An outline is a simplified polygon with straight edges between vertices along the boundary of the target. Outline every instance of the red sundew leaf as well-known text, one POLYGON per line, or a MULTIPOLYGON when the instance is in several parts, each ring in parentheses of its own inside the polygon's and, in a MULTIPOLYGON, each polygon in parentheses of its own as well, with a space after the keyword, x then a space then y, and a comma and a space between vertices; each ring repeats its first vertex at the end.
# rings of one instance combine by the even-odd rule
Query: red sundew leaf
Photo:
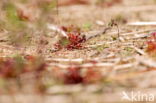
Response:
POLYGON ((70 44, 65 47, 69 50, 77 49, 81 49, 83 47, 82 44, 82 43, 86 41, 86 37, 84 36, 80 36, 80 34, 75 34, 69 33, 68 35, 70 43, 70 44))
POLYGON ((61 28, 63 31, 68 32, 68 28, 64 26, 61 27, 61 28))
POLYGON ((54 47, 57 51, 58 50, 62 49, 62 45, 60 43, 56 43, 55 45, 54 43, 54 47))
POLYGON ((78 67, 69 67, 71 68, 67 68, 67 71, 64 75, 64 83, 67 84, 75 84, 82 83, 83 82, 83 78, 80 72, 80 68, 78 67))
POLYGON ((35 61, 35 56, 30 55, 27 55, 23 57, 28 61, 35 61))
POLYGON ((88 69, 84 77, 83 78, 83 82, 86 83, 95 83, 102 79, 102 77, 101 73, 97 70, 92 68, 88 68, 88 69))
POLYGON ((152 32, 154 33, 151 33, 149 39, 148 37, 147 48, 147 52, 156 52, 156 32, 152 32))
POLYGON ((5 77, 14 77, 15 75, 15 69, 14 71, 15 67, 15 61, 14 60, 9 58, 10 59, 5 60, 0 62, 0 76, 5 77))
POLYGON ((147 48, 147 52, 151 52, 156 51, 156 42, 150 41, 148 42, 147 43, 148 47, 147 48))
POLYGON ((151 39, 155 41, 156 41, 156 32, 154 32, 152 33, 151 34, 150 40, 151 39))
POLYGON ((63 72, 61 68, 57 68, 53 69, 53 73, 52 71, 54 77, 56 77, 56 79, 61 81, 65 84, 84 84, 95 83, 99 82, 102 78, 102 75, 100 71, 96 68, 97 69, 91 68, 93 67, 87 68, 87 70, 87 71, 83 73, 82 72, 83 69, 86 69, 86 68, 76 67, 68 67, 70 68, 66 68, 65 72, 64 70, 63 72))
POLYGON ((97 64, 98 62, 95 60, 90 60, 89 62, 93 64, 97 64))
POLYGON ((40 71, 46 70, 47 64, 46 63, 43 63, 39 64, 39 65, 36 69, 37 72, 42 72, 40 71))
POLYGON ((39 12, 36 6, 37 5, 18 5, 17 9, 17 13, 18 17, 22 20, 28 21, 32 21, 30 22, 37 20, 39 17, 39 12))
POLYGON ((0 60, 0 77, 9 78, 14 78, 19 76, 24 73, 32 72, 36 71, 34 72, 39 73, 42 71, 46 69, 47 65, 43 62, 39 61, 38 58, 36 58, 32 56, 27 56, 25 60, 22 60, 22 57, 9 58, 3 59, 0 60))
POLYGON ((82 43, 86 41, 86 37, 81 35, 80 34, 80 30, 76 29, 74 29, 76 28, 72 26, 70 27, 62 27, 62 30, 66 31, 64 32, 68 32, 67 35, 68 33, 68 38, 64 38, 60 39, 58 43, 54 44, 55 49, 59 50, 63 48, 66 48, 67 50, 80 49, 83 47, 82 44, 82 43))

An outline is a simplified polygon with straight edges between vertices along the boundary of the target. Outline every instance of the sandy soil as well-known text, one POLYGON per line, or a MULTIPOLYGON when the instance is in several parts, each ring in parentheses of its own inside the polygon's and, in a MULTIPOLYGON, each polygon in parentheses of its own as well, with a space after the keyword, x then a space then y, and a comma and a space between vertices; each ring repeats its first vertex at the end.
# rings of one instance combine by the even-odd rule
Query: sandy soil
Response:
MULTIPOLYGON (((0 42, 0 56, 9 56, 17 52, 24 54, 31 54, 38 55, 38 51, 42 49, 42 54, 50 66, 48 71, 51 72, 53 68, 56 64, 64 69, 62 66, 70 66, 71 64, 75 64, 84 65, 88 63, 85 60, 91 60, 96 59, 101 66, 96 66, 102 74, 104 80, 94 84, 84 85, 85 84, 69 85, 63 85, 58 83, 54 84, 46 90, 45 94, 38 94, 34 93, 28 88, 35 88, 33 84, 34 81, 30 79, 26 79, 23 87, 22 92, 17 90, 17 85, 13 83, 11 89, 14 88, 13 90, 17 91, 17 94, 8 95, 8 94, 0 96, 0 103, 62 103, 130 103, 132 101, 122 100, 122 92, 125 91, 128 93, 141 91, 141 93, 152 93, 155 95, 156 80, 155 70, 149 71, 146 69, 156 65, 156 59, 153 55, 149 55, 146 51, 147 46, 145 43, 147 40, 148 34, 156 30, 154 26, 143 26, 132 26, 127 24, 131 22, 142 21, 155 21, 156 11, 156 7, 153 0, 144 0, 140 1, 136 0, 126 0, 121 4, 115 5, 108 8, 104 8, 99 6, 91 5, 76 5, 59 7, 59 13, 58 15, 51 13, 49 17, 52 19, 49 23, 51 24, 55 24, 59 26, 66 25, 73 25, 77 26, 82 27, 82 34, 89 36, 91 36, 105 29, 108 23, 110 23, 111 19, 115 19, 119 20, 118 24, 118 28, 113 27, 104 34, 99 33, 99 35, 88 40, 83 44, 85 48, 78 50, 69 50, 63 49, 59 51, 53 52, 54 47, 53 45, 57 37, 50 36, 56 33, 49 30, 49 34, 43 37, 42 39, 49 42, 47 45, 43 45, 35 46, 38 42, 38 36, 35 37, 32 44, 24 47, 17 47, 7 42, 0 42), (80 59, 84 60, 83 62, 74 62, 75 59, 80 59), (55 62, 52 61, 56 58, 63 58, 55 62), (92 27, 83 27, 88 24, 92 27), (99 26, 99 21, 104 24, 99 26), (32 83, 32 85, 25 85, 25 83, 30 84, 32 83), (69 61, 62 60, 64 59, 69 59, 69 61), (118 32, 119 34, 120 37, 118 37, 118 32)), ((7 35, 7 31, 3 30, 0 33, 0 40, 7 40, 6 33, 7 35)), ((144 101, 139 102, 142 103, 149 103, 144 101)))

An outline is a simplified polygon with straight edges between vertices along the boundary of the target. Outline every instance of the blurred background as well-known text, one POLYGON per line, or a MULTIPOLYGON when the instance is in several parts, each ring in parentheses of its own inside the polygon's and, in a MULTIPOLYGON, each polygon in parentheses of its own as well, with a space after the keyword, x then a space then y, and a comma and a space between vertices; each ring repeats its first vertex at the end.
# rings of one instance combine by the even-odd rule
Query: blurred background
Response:
MULTIPOLYGON (((0 103, 35 103, 33 102, 42 103, 129 103, 132 101, 122 100, 122 92, 125 91, 131 93, 131 91, 146 93, 151 93, 156 94, 155 89, 156 85, 155 80, 155 66, 154 68, 156 58, 155 54, 155 44, 147 45, 146 41, 156 38, 153 37, 149 38, 145 36, 137 36, 143 34, 148 34, 155 31, 155 25, 143 26, 145 25, 137 26, 129 26, 128 23, 140 21, 152 22, 156 21, 156 0, 0 0, 0 103), (137 59, 142 57, 142 60, 146 60, 145 55, 137 53, 141 48, 141 52, 146 52, 153 61, 149 66, 147 62, 137 59), (92 34, 100 33, 105 35, 96 38, 92 38, 92 34), (70 39, 65 38, 60 35, 62 31, 68 34, 70 39), (120 33, 123 39, 119 43, 117 35, 120 33), (48 24, 52 25, 53 29, 49 29, 48 24), (140 49, 132 48, 131 45, 138 47, 140 49), (85 36, 91 38, 86 40, 85 36), (74 41, 79 41, 76 45, 74 41), (107 28, 110 32, 106 32, 107 28), (56 50, 57 46, 60 50, 56 50), (154 51, 153 53, 147 51, 154 51), (75 36, 71 34, 77 34, 75 36), (83 34, 84 36, 79 36, 83 34)), ((147 103, 143 99, 140 103, 147 103)))

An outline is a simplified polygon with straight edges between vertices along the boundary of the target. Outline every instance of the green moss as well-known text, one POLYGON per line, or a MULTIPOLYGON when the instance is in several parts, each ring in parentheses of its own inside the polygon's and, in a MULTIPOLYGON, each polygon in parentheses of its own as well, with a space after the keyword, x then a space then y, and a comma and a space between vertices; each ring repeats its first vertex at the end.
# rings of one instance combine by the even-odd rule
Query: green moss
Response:
POLYGON ((123 49, 129 52, 132 52, 134 50, 130 47, 126 47, 123 49))
POLYGON ((85 23, 82 25, 82 29, 86 30, 90 30, 92 26, 92 24, 88 22, 89 23, 85 23))
POLYGON ((64 38, 60 40, 60 44, 63 46, 68 46, 66 45, 70 44, 70 41, 66 38, 64 38))
POLYGON ((8 3, 7 5, 6 3, 5 9, 7 22, 6 20, 7 25, 6 23, 7 29, 12 30, 18 30, 25 27, 23 21, 22 23, 22 19, 21 21, 19 17, 18 17, 16 8, 12 3, 8 3))
POLYGON ((122 56, 129 56, 133 54, 134 49, 130 47, 125 47, 123 51, 121 53, 122 56))
POLYGON ((41 5, 41 7, 44 13, 46 13, 57 7, 57 0, 53 0, 49 3, 45 3, 41 5))
POLYGON ((97 47, 96 46, 96 50, 99 52, 102 52, 105 48, 109 48, 109 46, 105 44, 106 45, 101 45, 97 47))

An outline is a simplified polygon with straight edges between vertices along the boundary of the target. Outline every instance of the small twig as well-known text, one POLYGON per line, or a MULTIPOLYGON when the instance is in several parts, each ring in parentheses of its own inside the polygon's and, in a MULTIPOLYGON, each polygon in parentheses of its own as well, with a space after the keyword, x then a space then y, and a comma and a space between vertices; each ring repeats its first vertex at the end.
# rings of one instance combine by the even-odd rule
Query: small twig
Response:
POLYGON ((152 26, 152 25, 156 26, 156 22, 130 22, 132 23, 128 23, 127 25, 132 26, 152 26))
POLYGON ((118 32, 118 37, 120 41, 120 33, 118 24, 116 24, 116 25, 118 32))
POLYGON ((103 21, 99 20, 98 20, 97 19, 96 24, 100 26, 104 26, 105 23, 103 21))
POLYGON ((80 67, 84 68, 91 67, 111 67, 115 65, 115 63, 97 63, 95 64, 91 63, 87 63, 80 65, 68 65, 55 63, 50 63, 49 66, 54 66, 64 69, 68 68, 72 66, 73 67, 80 67))
POLYGON ((60 28, 52 24, 47 24, 47 26, 49 29, 59 33, 63 36, 67 38, 68 38, 68 36, 65 31, 61 30, 60 28))
POLYGON ((130 63, 128 64, 118 65, 113 68, 116 70, 123 69, 132 67, 133 65, 134 67, 134 63, 130 63))
POLYGON ((104 61, 108 60, 106 61, 116 62, 120 60, 119 58, 107 59, 112 57, 115 55, 111 53, 110 54, 104 57, 96 58, 84 58, 86 59, 82 58, 71 59, 61 58, 46 58, 45 60, 50 63, 55 62, 81 62, 79 63, 92 61, 100 62, 104 61))
MULTIPOLYGON (((83 59, 83 58, 78 58, 78 59, 52 58, 52 59, 46 59, 47 61, 59 61, 59 62, 83 62, 84 61, 87 60, 87 59, 83 59)), ((94 60, 97 60, 97 59, 94 59, 94 60)), ((89 60, 89 59, 88 59, 89 60)))
POLYGON ((144 51, 134 46, 130 46, 133 48, 140 54, 143 55, 147 55, 144 51))
POLYGON ((150 67, 156 67, 156 62, 149 58, 140 56, 136 56, 138 57, 135 57, 137 61, 138 61, 143 64, 150 67))
POLYGON ((98 44, 85 46, 88 48, 93 48, 99 46, 101 46, 107 44, 111 44, 116 43, 116 41, 112 41, 110 42, 106 42, 98 44))
POLYGON ((119 27, 116 21, 115 20, 111 20, 111 21, 108 25, 111 27, 116 26, 117 28, 118 34, 117 32, 118 38, 118 40, 121 41, 120 38, 120 34, 119 27))
POLYGON ((111 29, 111 27, 107 27, 107 28, 102 29, 104 30, 99 31, 95 32, 97 33, 91 34, 90 33, 84 34, 85 35, 87 40, 94 38, 106 33, 107 31, 111 29), (91 35, 88 35, 89 34, 91 35))
POLYGON ((156 29, 148 29, 146 30, 142 30, 134 32, 125 33, 121 35, 127 36, 128 35, 138 34, 147 32, 156 31, 156 29))

